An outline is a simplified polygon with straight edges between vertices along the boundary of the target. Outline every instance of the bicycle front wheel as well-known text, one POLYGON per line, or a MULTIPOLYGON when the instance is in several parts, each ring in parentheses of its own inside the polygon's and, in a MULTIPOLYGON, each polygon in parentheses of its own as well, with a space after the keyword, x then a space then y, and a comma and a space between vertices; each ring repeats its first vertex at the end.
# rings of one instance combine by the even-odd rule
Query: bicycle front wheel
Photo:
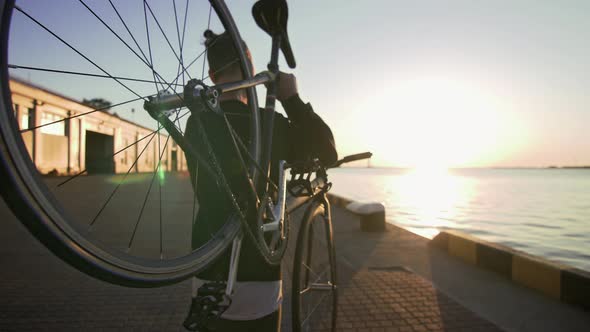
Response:
MULTIPOLYGON (((239 219, 231 218, 216 232, 203 228, 211 239, 199 248, 191 248, 191 235, 199 205, 187 170, 185 154, 158 123, 139 111, 149 96, 165 94, 182 94, 185 83, 193 77, 207 82, 209 73, 202 33, 208 29, 229 34, 237 57, 231 62, 239 66, 244 78, 252 77, 251 68, 240 35, 225 3, 221 0, 206 2, 173 1, 169 2, 145 1, 137 3, 83 2, 76 3, 0 1, 0 60, 0 176, 2 196, 18 218, 38 240, 59 257, 89 275, 113 283, 137 287, 159 286, 182 280, 205 268, 228 247, 240 230, 239 219)), ((250 137, 244 144, 254 162, 259 162, 259 120, 255 88, 246 90, 249 105, 250 137)), ((190 111, 183 108, 170 111, 168 115, 182 133, 190 111)), ((250 166, 245 175, 254 178, 254 168, 250 166)))
POLYGON ((335 331, 337 315, 337 277, 330 208, 326 198, 322 205, 313 201, 306 211, 301 224, 299 230, 293 266, 292 295, 292 319, 293 331, 297 332, 304 331, 335 331))

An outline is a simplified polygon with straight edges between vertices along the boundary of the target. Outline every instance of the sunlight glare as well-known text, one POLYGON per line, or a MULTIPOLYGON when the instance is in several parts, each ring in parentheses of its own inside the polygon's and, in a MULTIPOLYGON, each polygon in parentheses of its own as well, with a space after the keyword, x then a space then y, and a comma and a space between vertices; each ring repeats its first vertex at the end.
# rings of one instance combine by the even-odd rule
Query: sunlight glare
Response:
POLYGON ((431 238, 438 234, 439 230, 449 228, 460 228, 454 221, 459 209, 472 196, 472 186, 468 179, 450 174, 447 170, 440 168, 418 168, 408 172, 391 185, 396 187, 396 203, 400 210, 410 212, 406 215, 396 216, 395 223, 399 224, 413 232, 426 237, 431 238))
POLYGON ((517 121, 507 116, 509 107, 502 104, 500 99, 472 85, 455 80, 436 78, 425 78, 397 82, 378 92, 362 107, 366 111, 378 117, 365 117, 364 123, 359 124, 373 152, 385 161, 386 166, 430 168, 439 168, 479 166, 495 162, 513 150, 514 137, 520 134, 517 121))

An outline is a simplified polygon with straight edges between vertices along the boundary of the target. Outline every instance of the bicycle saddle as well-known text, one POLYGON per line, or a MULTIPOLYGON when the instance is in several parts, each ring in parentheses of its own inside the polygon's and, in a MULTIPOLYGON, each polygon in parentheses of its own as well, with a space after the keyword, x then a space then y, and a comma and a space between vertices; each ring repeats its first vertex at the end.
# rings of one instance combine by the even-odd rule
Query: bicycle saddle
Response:
POLYGON ((258 26, 272 37, 279 34, 281 37, 281 42, 280 47, 288 65, 291 68, 295 68, 296 64, 293 52, 289 41, 287 32, 288 8, 286 0, 259 0, 253 5, 252 14, 258 26))

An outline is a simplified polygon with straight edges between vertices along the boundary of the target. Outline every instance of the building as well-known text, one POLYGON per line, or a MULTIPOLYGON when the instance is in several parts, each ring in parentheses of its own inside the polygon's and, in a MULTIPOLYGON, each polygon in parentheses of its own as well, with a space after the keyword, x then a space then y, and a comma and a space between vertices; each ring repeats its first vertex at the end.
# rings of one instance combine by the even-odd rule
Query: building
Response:
MULTIPOLYGON (((92 112, 93 108, 55 92, 15 78, 10 78, 10 86, 15 116, 22 131, 23 139, 33 161, 41 173, 75 174, 84 170, 89 174, 105 173, 148 172, 153 172, 159 159, 158 150, 158 134, 151 129, 121 118, 106 111, 98 111, 92 112), (35 129, 31 129, 52 122, 56 123, 35 129), (138 144, 132 144, 139 140, 138 144), (81 115, 88 112, 93 113, 81 115)), ((161 167, 163 171, 183 171, 187 169, 184 153, 171 138, 162 157, 161 167)), ((160 134, 160 146, 163 150, 167 135, 163 130, 160 134)))

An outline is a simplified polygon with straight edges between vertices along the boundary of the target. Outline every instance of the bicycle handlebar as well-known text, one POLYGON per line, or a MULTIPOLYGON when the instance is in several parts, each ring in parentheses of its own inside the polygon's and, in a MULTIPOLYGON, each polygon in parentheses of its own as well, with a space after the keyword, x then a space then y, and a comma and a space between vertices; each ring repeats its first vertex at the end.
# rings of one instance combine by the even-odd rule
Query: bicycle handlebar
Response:
POLYGON ((328 168, 336 168, 342 165, 342 164, 360 160, 365 159, 371 158, 373 153, 369 152, 363 152, 365 153, 361 153, 347 156, 339 160, 331 166, 328 168))
POLYGON ((341 164, 359 160, 371 158, 372 154, 370 151, 362 153, 346 156, 329 167, 323 167, 319 159, 307 160, 309 161, 290 164, 285 164, 284 167, 291 168, 291 179, 288 183, 287 189, 292 197, 309 197, 314 196, 319 184, 327 184, 327 187, 320 188, 327 191, 331 188, 331 183, 327 182, 327 169, 332 168, 339 167, 341 164), (311 174, 315 172, 317 176, 315 180, 310 180, 311 174))

